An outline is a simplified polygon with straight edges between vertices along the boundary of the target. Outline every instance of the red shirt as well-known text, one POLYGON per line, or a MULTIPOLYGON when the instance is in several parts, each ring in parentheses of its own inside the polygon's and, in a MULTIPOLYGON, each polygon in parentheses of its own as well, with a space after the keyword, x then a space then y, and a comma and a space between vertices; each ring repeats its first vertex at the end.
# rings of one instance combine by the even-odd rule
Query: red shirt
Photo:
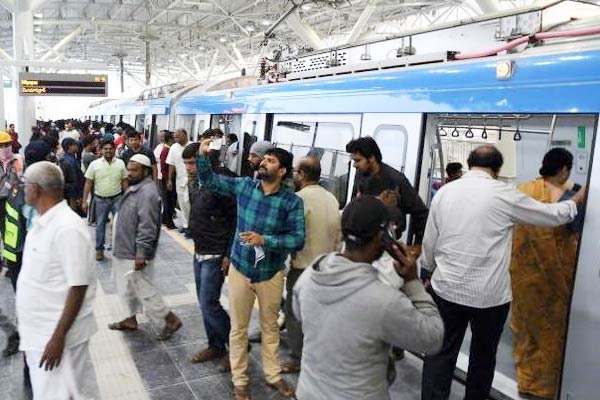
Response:
POLYGON ((160 168, 162 176, 162 180, 166 182, 168 181, 169 173, 169 166, 166 162, 166 161, 170 148, 169 146, 165 145, 162 150, 160 154, 160 168))

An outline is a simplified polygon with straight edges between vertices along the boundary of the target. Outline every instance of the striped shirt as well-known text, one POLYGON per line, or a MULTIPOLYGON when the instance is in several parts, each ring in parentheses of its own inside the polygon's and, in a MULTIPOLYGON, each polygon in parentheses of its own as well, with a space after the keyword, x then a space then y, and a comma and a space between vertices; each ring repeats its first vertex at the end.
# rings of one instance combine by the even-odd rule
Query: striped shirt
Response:
POLYGON ((231 251, 231 261, 238 271, 247 277, 252 283, 269 280, 279 271, 285 269, 285 261, 288 255, 303 248, 305 236, 305 226, 303 204, 301 199, 288 189, 282 187, 278 192, 267 195, 263 192, 260 181, 247 178, 235 178, 214 174, 208 158, 204 156, 198 156, 196 161, 199 181, 202 186, 223 194, 236 196, 238 213, 236 231, 231 251), (255 252, 253 246, 243 245, 239 239, 239 233, 253 231, 263 236, 265 258, 255 264, 255 252))
POLYGON ((526 195, 514 187, 494 179, 486 172, 472 169, 461 178, 443 186, 437 193, 432 202, 424 236, 420 266, 433 273, 431 283, 436 294, 448 301, 475 308, 489 308, 510 302, 512 297, 509 268, 511 259, 513 226, 520 223, 541 226, 558 226, 572 221, 577 214, 576 203, 570 200, 557 203, 542 203, 526 195))

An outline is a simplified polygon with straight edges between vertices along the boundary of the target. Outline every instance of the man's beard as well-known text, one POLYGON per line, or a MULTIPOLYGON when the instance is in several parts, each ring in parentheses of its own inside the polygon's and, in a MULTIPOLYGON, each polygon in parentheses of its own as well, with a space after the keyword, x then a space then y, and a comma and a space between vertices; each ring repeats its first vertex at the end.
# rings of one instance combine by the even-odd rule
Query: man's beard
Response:
POLYGON ((141 182, 144 178, 132 178, 128 177, 128 181, 129 185, 135 185, 141 182))
POLYGON ((266 182, 274 182, 275 180, 275 175, 272 173, 266 170, 265 168, 259 167, 258 169, 257 178, 266 182))

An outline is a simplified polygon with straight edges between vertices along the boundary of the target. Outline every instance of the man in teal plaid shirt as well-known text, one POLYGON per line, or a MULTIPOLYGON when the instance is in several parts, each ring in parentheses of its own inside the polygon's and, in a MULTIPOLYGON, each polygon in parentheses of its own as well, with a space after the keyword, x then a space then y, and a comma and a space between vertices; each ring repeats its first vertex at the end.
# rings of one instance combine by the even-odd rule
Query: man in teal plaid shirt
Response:
POLYGON ((279 328, 277 322, 283 288, 285 261, 288 255, 303 248, 305 233, 303 204, 301 199, 282 185, 282 181, 292 173, 293 154, 276 147, 267 151, 258 170, 258 180, 247 178, 233 178, 214 174, 208 156, 211 139, 202 141, 196 163, 199 182, 208 189, 237 197, 238 213, 237 228, 231 251, 231 268, 229 272, 229 295, 231 326, 229 351, 235 400, 250 400, 249 381, 247 373, 248 359, 248 327, 255 298, 258 298, 262 343, 262 356, 263 370, 267 384, 285 397, 292 397, 295 389, 282 378, 279 356, 279 328))

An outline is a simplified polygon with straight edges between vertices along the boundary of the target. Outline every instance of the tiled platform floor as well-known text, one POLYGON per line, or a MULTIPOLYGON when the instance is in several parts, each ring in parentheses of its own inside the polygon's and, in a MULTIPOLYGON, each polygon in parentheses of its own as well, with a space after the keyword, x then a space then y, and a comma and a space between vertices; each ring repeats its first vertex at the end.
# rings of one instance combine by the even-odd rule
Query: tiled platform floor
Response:
MULTIPOLYGON (((183 321, 183 328, 169 341, 164 344, 153 339, 154 331, 148 322, 142 319, 139 331, 125 334, 108 330, 105 325, 120 318, 121 307, 111 275, 110 251, 106 261, 97 264, 99 285, 95 309, 100 331, 92 339, 90 350, 98 380, 99 390, 98 397, 107 400, 171 400, 215 400, 232 398, 231 393, 230 375, 218 372, 215 363, 201 364, 190 364, 189 356, 206 346, 206 336, 195 294, 191 256, 191 241, 186 241, 177 233, 171 231, 162 233, 157 258, 158 284, 168 302, 183 321)), ((411 356, 396 364, 398 376, 390 391, 391 398, 395 400, 415 400, 420 399, 421 361, 411 356)), ((0 358, 0 400, 20 400, 29 398, 22 385, 22 358, 18 355, 8 358, 0 358)), ((279 399, 278 395, 265 385, 261 373, 260 345, 254 345, 250 355, 250 370, 253 398, 258 400, 279 399)), ((14 295, 8 279, 1 276, 0 281, 0 303, 3 309, 14 316, 14 295)), ((464 394, 464 386, 454 382, 451 400, 460 399, 464 394)), ((259 328, 256 314, 251 325, 251 333, 259 328)), ((0 348, 4 348, 6 338, 0 332, 0 348)), ((282 337, 282 353, 286 352, 285 333, 282 337)), ((299 376, 292 375, 287 378, 295 384, 299 376)))

